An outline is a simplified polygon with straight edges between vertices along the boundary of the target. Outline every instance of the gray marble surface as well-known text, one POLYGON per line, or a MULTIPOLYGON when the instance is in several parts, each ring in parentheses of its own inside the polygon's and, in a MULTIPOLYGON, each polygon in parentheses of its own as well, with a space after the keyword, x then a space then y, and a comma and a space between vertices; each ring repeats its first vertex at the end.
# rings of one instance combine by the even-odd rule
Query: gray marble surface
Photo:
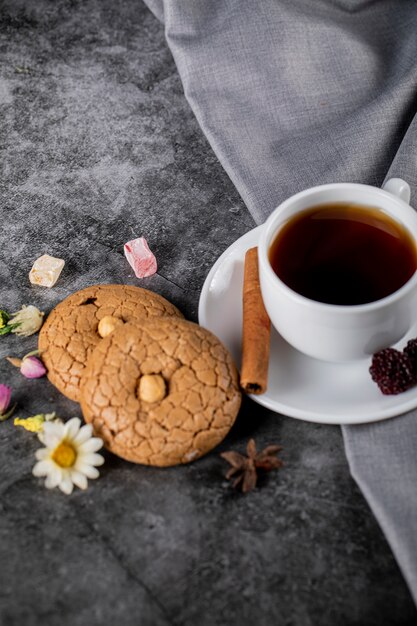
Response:
MULTIPOLYGON (((192 465, 162 470, 129 464, 107 453, 101 478, 70 497, 47 489, 30 473, 39 443, 34 435, 14 427, 11 420, 0 425, 0 626, 193 625, 381 625, 417 623, 416 613, 405 584, 381 532, 348 471, 339 428, 310 424, 278 416, 247 400, 231 433, 219 448, 192 465), (262 446, 275 441, 284 446, 285 468, 261 482, 259 489, 245 497, 235 493, 224 479, 225 463, 217 453, 230 448, 242 450, 251 435, 262 446)), ((115 282, 142 285, 170 298, 190 319, 196 320, 199 292, 213 261, 236 239, 254 226, 251 218, 201 132, 183 96, 180 80, 164 39, 163 28, 139 0, 1 0, 0 5, 0 119, 1 189, 0 307, 13 310, 29 302, 48 312, 55 304, 77 289, 96 283, 115 282), (124 241, 144 235, 160 262, 157 276, 138 282, 121 252, 124 241), (67 264, 59 282, 52 290, 31 287, 27 275, 34 259, 44 252, 64 258, 67 264)), ((51 409, 66 417, 80 414, 79 407, 59 394, 46 380, 26 381, 1 358, 0 382, 12 385, 20 417, 51 409)), ((0 340, 0 356, 25 354, 36 346, 36 338, 20 339, 8 336, 0 340)))

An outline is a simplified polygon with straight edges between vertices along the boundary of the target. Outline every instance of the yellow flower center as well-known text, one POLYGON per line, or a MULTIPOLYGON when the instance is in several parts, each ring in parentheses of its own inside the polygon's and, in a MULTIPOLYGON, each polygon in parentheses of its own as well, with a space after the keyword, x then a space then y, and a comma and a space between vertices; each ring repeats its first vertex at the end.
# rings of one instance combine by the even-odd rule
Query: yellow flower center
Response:
POLYGON ((71 443, 63 441, 56 447, 51 456, 52 460, 61 467, 66 468, 73 466, 75 462, 77 455, 76 451, 74 447, 71 443))

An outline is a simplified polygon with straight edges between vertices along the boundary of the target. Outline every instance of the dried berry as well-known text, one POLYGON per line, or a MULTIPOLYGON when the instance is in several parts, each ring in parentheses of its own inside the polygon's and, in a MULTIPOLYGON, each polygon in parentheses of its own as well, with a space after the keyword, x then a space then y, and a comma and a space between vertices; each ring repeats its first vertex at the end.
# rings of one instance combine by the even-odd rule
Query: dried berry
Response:
POLYGON ((417 383, 417 376, 411 358, 406 354, 393 348, 388 348, 378 352, 373 355, 371 367, 369 371, 373 380, 377 383, 382 393, 388 395, 398 394, 408 389, 417 383))
POLYGON ((409 340, 406 346, 403 351, 409 358, 411 361, 413 367, 417 376, 417 338, 409 340))

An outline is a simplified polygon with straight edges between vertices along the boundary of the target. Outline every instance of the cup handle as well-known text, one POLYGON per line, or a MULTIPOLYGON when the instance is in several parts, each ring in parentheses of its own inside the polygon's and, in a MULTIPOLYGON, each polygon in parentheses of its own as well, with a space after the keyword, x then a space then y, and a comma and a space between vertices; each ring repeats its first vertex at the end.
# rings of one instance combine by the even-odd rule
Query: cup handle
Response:
POLYGON ((410 203, 411 192, 409 184, 405 181, 399 178, 391 178, 383 185, 382 189, 396 196, 408 204, 410 203))

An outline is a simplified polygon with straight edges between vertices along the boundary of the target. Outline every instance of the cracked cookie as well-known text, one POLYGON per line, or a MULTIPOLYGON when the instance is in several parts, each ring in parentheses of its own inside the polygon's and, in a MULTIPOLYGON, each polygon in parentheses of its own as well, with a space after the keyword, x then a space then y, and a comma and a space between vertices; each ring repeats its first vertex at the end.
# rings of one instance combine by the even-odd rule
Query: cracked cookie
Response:
POLYGON ((114 284, 116 285, 97 285, 86 288, 73 294, 65 299, 52 310, 42 328, 39 337, 39 349, 42 354, 42 359, 48 371, 48 378, 64 395, 78 402, 80 381, 89 355, 99 342, 116 328, 124 323, 141 321, 147 318, 166 316, 184 317, 177 308, 160 295, 139 287, 114 284))
POLYGON ((133 462, 157 466, 168 466, 189 462, 202 456, 222 441, 234 423, 241 403, 237 370, 228 351, 211 332, 191 322, 171 317, 147 320, 140 326, 126 324, 101 341, 91 354, 81 382, 81 406, 85 420, 93 425, 95 433, 103 439, 107 448, 120 457, 133 462))

